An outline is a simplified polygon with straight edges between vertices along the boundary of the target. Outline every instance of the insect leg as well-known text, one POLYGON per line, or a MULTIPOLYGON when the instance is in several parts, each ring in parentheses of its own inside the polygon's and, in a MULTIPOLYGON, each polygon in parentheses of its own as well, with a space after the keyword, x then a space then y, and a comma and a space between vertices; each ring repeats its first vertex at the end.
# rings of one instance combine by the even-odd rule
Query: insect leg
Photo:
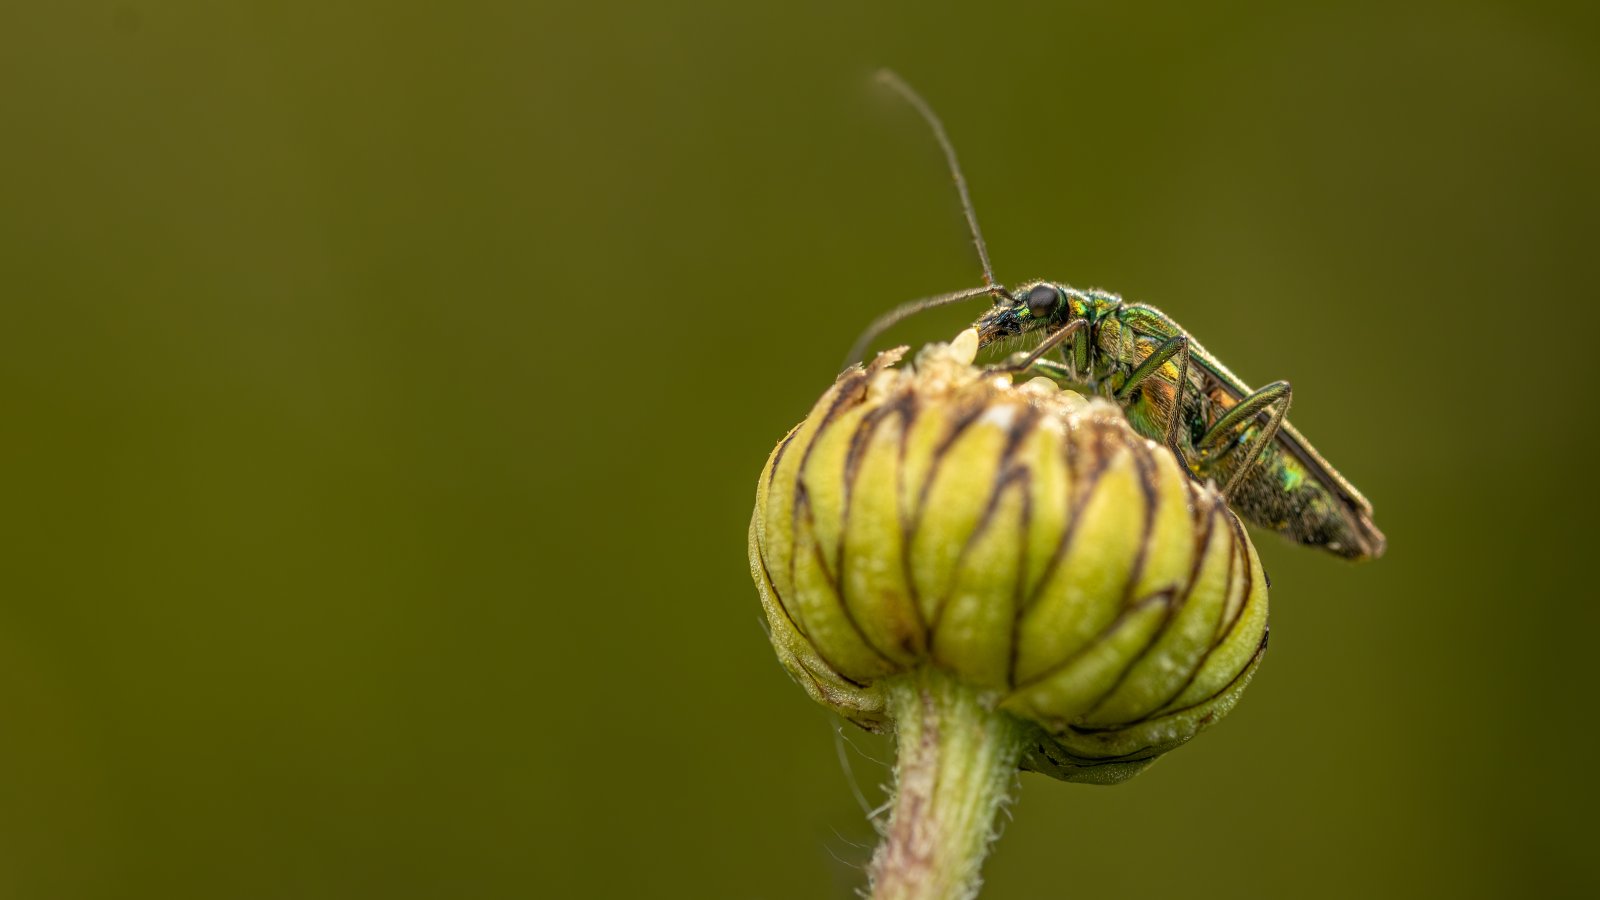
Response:
POLYGON ((1093 349, 1091 329, 1086 328, 1081 330, 1074 336, 1070 348, 1062 354, 1068 359, 1073 379, 1078 380, 1082 378, 1093 380, 1093 362, 1091 356, 1093 349))
POLYGON ((1052 333, 1039 345, 1026 355, 1014 361, 991 367, 988 371, 996 374, 1024 372, 1065 340, 1084 329, 1088 323, 1088 319, 1078 318, 1067 323, 1052 333))
POLYGON ((1223 489, 1224 496, 1230 498, 1245 474, 1257 461, 1261 453, 1275 437, 1286 416, 1292 400, 1292 389, 1289 381, 1277 381, 1262 387, 1243 398, 1216 422, 1197 443, 1197 449, 1206 450, 1220 443, 1225 435, 1253 419, 1261 412, 1270 408, 1270 416, 1266 426, 1246 450, 1244 457, 1223 489))
POLYGON ((1046 359, 1038 359, 1031 366, 1035 371, 1042 372, 1047 377, 1060 381, 1077 382, 1077 378, 1071 367, 1067 363, 1046 359))
POLYGON ((1114 396, 1119 403, 1125 403, 1135 388, 1158 372, 1170 360, 1177 358, 1178 375, 1165 429, 1164 442, 1190 476, 1194 474, 1178 444, 1178 438, 1183 417, 1183 398, 1189 384, 1187 375, 1190 355, 1190 340, 1188 335, 1180 334, 1165 341, 1142 362, 1130 375, 1114 396))

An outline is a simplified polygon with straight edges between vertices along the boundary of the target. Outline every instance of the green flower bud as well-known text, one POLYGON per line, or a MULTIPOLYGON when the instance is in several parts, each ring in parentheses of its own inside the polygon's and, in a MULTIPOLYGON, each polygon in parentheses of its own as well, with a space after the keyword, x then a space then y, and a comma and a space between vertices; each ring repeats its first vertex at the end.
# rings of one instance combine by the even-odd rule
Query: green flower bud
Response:
POLYGON ((845 372, 771 454, 760 480, 750 536, 750 562, 778 659, 813 697, 869 730, 883 729, 890 717, 883 679, 928 665, 978 689, 985 703, 1031 724, 1020 766, 1067 780, 1111 783, 1126 779, 1227 712, 1241 694, 1266 646, 1267 587, 1254 547, 1216 489, 1193 483, 1167 449, 1134 433, 1115 404, 1066 392, 1041 377, 1022 384, 972 366, 977 335, 969 330, 950 344, 927 347, 911 366, 897 367, 903 348, 845 372))

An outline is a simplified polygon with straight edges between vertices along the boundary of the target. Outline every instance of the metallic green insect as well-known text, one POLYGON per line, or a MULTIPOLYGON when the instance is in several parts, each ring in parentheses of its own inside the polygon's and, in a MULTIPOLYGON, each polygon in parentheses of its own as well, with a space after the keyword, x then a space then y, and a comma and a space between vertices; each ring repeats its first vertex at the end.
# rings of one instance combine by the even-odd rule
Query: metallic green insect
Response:
POLYGON ((1126 303, 1116 294, 1046 282, 1025 283, 1013 292, 996 282, 956 154, 940 122, 927 103, 893 72, 883 71, 879 79, 902 95, 926 119, 946 156, 983 270, 984 286, 906 303, 876 320, 859 339, 848 360, 853 363, 879 333, 915 312, 988 295, 995 304, 976 321, 981 347, 1024 336, 1044 336, 1034 349, 1010 358, 1003 369, 1041 373, 1074 388, 1115 398, 1139 433, 1164 442, 1194 477, 1219 483, 1235 512, 1251 523, 1352 560, 1376 558, 1385 551, 1385 537, 1372 523, 1372 505, 1285 420, 1293 394, 1288 381, 1277 381, 1253 391, 1167 315, 1148 305, 1126 303))

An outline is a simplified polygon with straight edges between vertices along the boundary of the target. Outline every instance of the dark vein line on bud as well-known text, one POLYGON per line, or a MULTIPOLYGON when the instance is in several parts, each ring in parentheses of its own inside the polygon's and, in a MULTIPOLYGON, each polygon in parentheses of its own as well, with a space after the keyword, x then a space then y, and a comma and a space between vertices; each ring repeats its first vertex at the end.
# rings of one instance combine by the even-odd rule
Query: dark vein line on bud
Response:
MULTIPOLYGON (((1233 585, 1235 563, 1242 566, 1243 588, 1238 608, 1230 620, 1226 615, 1221 617, 1211 641, 1195 666, 1187 683, 1167 704, 1175 703, 1200 675, 1217 651, 1225 645, 1257 599, 1253 572, 1249 564, 1249 552, 1242 524, 1230 513, 1227 518, 1232 537, 1229 567, 1226 584, 1233 585)), ((1266 640, 1266 626, 1256 652, 1239 671, 1229 685, 1215 692, 1209 697, 1182 709, 1192 709, 1226 693, 1230 686, 1244 673, 1248 672, 1264 652, 1266 640)), ((1175 712, 1162 706, 1151 718, 1165 717, 1175 712)))
POLYGON ((1103 628, 1090 640, 1063 659, 1053 664, 1036 676, 1016 685, 1006 699, 1010 699, 1021 691, 1045 681, 1074 664, 1105 641, 1110 640, 1135 614, 1143 611, 1156 602, 1165 602, 1167 591, 1150 596, 1138 603, 1121 608, 1111 622, 1103 628))
POLYGON ((897 522, 901 530, 900 561, 901 570, 913 617, 925 643, 931 643, 931 634, 921 607, 921 598, 915 576, 912 558, 912 549, 915 532, 913 525, 914 505, 908 501, 907 477, 911 434, 919 419, 921 408, 915 391, 907 391, 894 401, 906 407, 905 420, 906 424, 900 436, 899 458, 901 463, 896 470, 895 501, 897 522))
POLYGON ((777 473, 784 457, 794 440, 806 423, 802 422, 792 428, 780 442, 775 452, 767 474, 767 483, 769 491, 774 482, 777 473))
MULTIPOLYGON (((966 569, 967 559, 974 546, 985 536, 994 522, 1002 498, 1005 492, 1015 486, 1026 492, 1031 479, 1030 474, 1024 467, 1002 469, 1000 481, 990 492, 985 508, 960 550, 955 564, 952 584, 947 586, 939 606, 934 612, 930 626, 933 632, 937 632, 944 613, 948 607, 956 584, 960 584, 960 573, 966 569)), ((1018 577, 1023 577, 1019 570, 1018 577)))
POLYGON ((1089 769, 1121 764, 1127 764, 1150 761, 1162 755, 1157 753, 1146 756, 1136 756, 1156 749, 1155 745, 1149 745, 1119 756, 1097 757, 1080 755, 1066 750, 1060 745, 1048 746, 1040 742, 1037 748, 1045 759, 1059 768, 1089 769))
POLYGON ((1006 689, 1010 689, 1012 683, 1019 639, 1020 610, 1033 587, 1029 582, 1033 542, 1031 538, 1034 518, 1034 488, 1033 469, 1030 465, 1027 470, 1030 474, 1028 484, 1022 494, 1022 508, 1020 513, 1022 538, 1019 542, 1019 556, 1017 568, 1017 576, 1012 595, 1012 621, 1007 633, 1007 665, 1005 679, 1006 689))
POLYGON ((1097 432, 1095 450, 1087 464, 1080 457, 1079 441, 1072 440, 1069 432, 1062 441, 1060 453, 1065 472, 1065 495, 1063 502, 1067 509, 1067 523, 1049 560, 1035 583, 1029 590, 1024 603, 1018 605, 1013 614, 1011 650, 1007 670, 1006 682, 1008 689, 1014 691, 1017 686, 1017 667, 1020 642, 1014 638, 1020 631, 1024 617, 1039 601, 1043 591, 1060 568, 1074 541, 1082 518, 1083 505, 1104 472, 1104 456, 1099 445, 1102 438, 1097 432))
MULTIPOLYGON (((856 681, 843 673, 811 639, 802 624, 789 608, 776 584, 766 563, 766 549, 763 541, 758 554, 766 587, 778 607, 795 630, 805 641, 811 651, 828 666, 832 674, 856 687, 865 687, 864 683, 856 681)), ((796 657, 796 664, 806 670, 807 676, 820 687, 821 683, 800 658, 796 657)), ((795 555, 791 546, 789 554, 792 563, 795 555)))
POLYGON ((1146 608, 1156 603, 1164 606, 1165 616, 1162 623, 1125 665, 1109 687, 1100 694, 1079 716, 1079 720, 1092 718, 1109 699, 1115 695, 1131 674, 1138 666, 1157 646, 1167 627, 1175 617, 1173 611, 1177 591, 1173 588, 1166 588, 1149 595, 1131 605, 1132 610, 1146 608))
POLYGON ((809 641, 809 637, 786 604, 772 577, 766 562, 766 556, 765 547, 761 547, 758 555, 767 587, 774 600, 789 622, 795 629, 797 634, 809 641))
MULTIPOLYGON (((839 574, 830 570, 815 525, 814 512, 807 497, 805 501, 805 522, 810 532, 810 541, 816 564, 823 574, 825 582, 831 586, 834 599, 844 620, 856 634, 866 648, 876 655, 892 670, 899 668, 900 664, 886 654, 873 643, 859 623, 845 596, 845 589, 839 574)), ((804 491, 802 484, 796 491, 804 491)), ((841 569, 843 563, 841 546, 841 569)))
MULTIPOLYGON (((984 404, 974 403, 956 415, 951 423, 951 429, 940 441, 934 450, 919 489, 915 513, 911 524, 913 539, 919 533, 933 485, 937 482, 952 447, 979 418, 984 410, 984 404)), ((927 618, 928 645, 932 645, 932 633, 950 589, 960 570, 960 559, 950 571, 951 583, 933 586, 947 595, 940 601, 940 609, 934 611, 933 615, 927 618)), ((912 540, 903 544, 903 552, 909 555, 912 551, 912 540)))
POLYGON ((1216 652, 1223 644, 1234 623, 1242 619, 1242 612, 1249 602, 1250 583, 1247 554, 1241 549, 1242 530, 1236 518, 1229 513, 1224 505, 1218 505, 1216 516, 1227 514, 1229 532, 1228 567, 1224 583, 1228 591, 1223 607, 1205 649, 1192 669, 1188 679, 1175 695, 1168 700, 1166 706, 1160 707, 1151 716, 1162 717, 1169 713, 1167 707, 1176 702, 1200 676, 1216 652), (1239 609, 1231 620, 1226 605, 1234 590, 1236 568, 1242 563, 1245 567, 1243 591, 1240 596, 1239 609))
POLYGON ((1117 692, 1143 660, 1156 648, 1178 618, 1177 612, 1188 585, 1181 584, 1161 589, 1140 600, 1134 600, 1133 595, 1149 555, 1161 509, 1162 500, 1156 482, 1156 463, 1148 454, 1143 440, 1130 436, 1126 440, 1126 450, 1132 457, 1139 484, 1145 500, 1145 524, 1133 576, 1128 583, 1124 600, 1125 605, 1143 604, 1152 599, 1165 596, 1165 613, 1161 622, 1144 645, 1121 671, 1110 687, 1082 714, 1081 718, 1091 718, 1117 692))
MULTIPOLYGON (((1173 616, 1180 616, 1187 608, 1196 590, 1199 575, 1210 556, 1209 551, 1216 527, 1216 522, 1223 507, 1214 502, 1210 494, 1195 495, 1191 492, 1194 497, 1195 514, 1192 518, 1192 527, 1196 536, 1194 558, 1182 596, 1177 605, 1173 616)), ((1165 714, 1166 709, 1186 692, 1202 670, 1213 649, 1216 626, 1212 627, 1213 634, 1200 653, 1188 667, 1188 673, 1171 692, 1142 716, 1126 724, 1139 724, 1165 714)), ((1231 532, 1228 536, 1228 574, 1231 578, 1233 561, 1231 532)), ((1225 617, 1226 609, 1218 611, 1217 618, 1219 622, 1225 617)), ((1231 580, 1224 580, 1224 586, 1231 585, 1231 580)), ((1192 485, 1192 481, 1185 479, 1185 485, 1192 485)))
POLYGON ((920 530, 921 521, 926 510, 928 497, 952 446, 979 417, 983 411, 982 404, 974 404, 959 412, 952 420, 951 430, 942 438, 931 456, 928 471, 921 484, 916 507, 914 527, 920 530))
MULTIPOLYGON (((797 485, 802 478, 820 436, 836 419, 846 411, 860 405, 865 400, 866 375, 859 368, 842 374, 837 381, 834 388, 837 392, 832 403, 810 432, 810 439, 796 469, 797 485)), ((776 474, 776 465, 772 470, 776 474)))
POLYGON ((1136 439, 1129 430, 1122 434, 1123 452, 1130 456, 1140 489, 1144 497, 1142 525, 1138 549, 1124 589, 1123 606, 1129 606, 1135 602, 1134 592, 1138 586, 1148 562, 1156 523, 1155 489, 1149 480, 1144 466, 1149 460, 1139 451, 1143 450, 1142 439, 1136 439))
POLYGON ((1131 723, 1100 727, 1069 725, 1067 730, 1086 736, 1122 731, 1134 725, 1156 724, 1162 720, 1189 714, 1233 692, 1239 687, 1242 680, 1250 676, 1255 666, 1264 655, 1268 642, 1268 629, 1264 629, 1263 635, 1251 657, 1234 673, 1230 680, 1208 696, 1181 707, 1161 710, 1156 714, 1131 723))
MULTIPOLYGON (((866 413, 851 434, 845 458, 842 485, 843 496, 838 537, 839 577, 836 582, 842 605, 849 611, 851 619, 856 619, 852 601, 853 593, 845 576, 847 570, 846 557, 850 542, 847 537, 850 533, 849 522, 852 514, 856 483, 859 478, 863 457, 873 442, 883 424, 896 418, 900 420, 902 436, 909 432, 910 424, 905 408, 896 403, 888 403, 866 413)), ((928 635, 920 614, 913 605, 912 616, 918 626, 911 646, 901 646, 904 653, 914 658, 921 655, 928 635)), ((896 666, 905 665, 870 639, 863 629, 859 629, 870 648, 896 666)), ((897 472, 904 469, 904 460, 901 456, 897 461, 897 472)), ((900 512, 896 500, 896 513, 900 512)))
MULTIPOLYGON (((1031 475, 1026 466, 1015 463, 1015 455, 1024 439, 1038 423, 1041 414, 1033 407, 1012 406, 1013 418, 1006 436, 1006 442, 995 470, 995 480, 986 499, 985 507, 959 553, 953 570, 955 583, 948 585, 938 607, 931 618, 930 630, 936 632, 951 598, 954 587, 966 565, 968 556, 974 546, 992 525, 1005 491, 1020 482, 1024 495, 1031 484, 1031 475)), ((1000 408, 1000 404, 987 403, 982 405, 984 412, 1000 408)), ((1025 571, 1017 568, 1019 583, 1025 576, 1025 571)))
POLYGON ((1236 517, 1230 517, 1230 523, 1235 535, 1235 546, 1240 556, 1244 589, 1239 607, 1216 643, 1217 647, 1225 642, 1242 621, 1244 621, 1256 594, 1254 578, 1254 569, 1250 563, 1250 546, 1242 524, 1236 517))

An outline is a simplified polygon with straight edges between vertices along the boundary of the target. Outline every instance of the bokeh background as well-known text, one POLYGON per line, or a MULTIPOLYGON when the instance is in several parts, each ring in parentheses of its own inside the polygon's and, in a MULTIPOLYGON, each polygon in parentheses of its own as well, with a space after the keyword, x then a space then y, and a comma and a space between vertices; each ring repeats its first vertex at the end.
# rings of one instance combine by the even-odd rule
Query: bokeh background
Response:
MULTIPOLYGON (((933 100, 959 144, 1000 275, 1102 286, 1167 310, 1248 381, 1294 380, 1294 422, 1374 500, 1390 555, 1358 567, 1260 535, 1273 583, 1273 651, 1234 715, 1130 784, 1107 790, 1025 776, 1014 819, 988 867, 988 896, 1405 897, 1593 896, 1595 872, 1595 247, 1600 228, 1600 36, 1593 5, 1526 2, 813 4, 462 2, 220 3, 111 0, 0 5, 0 896, 22 898, 849 897, 873 836, 850 785, 875 799, 889 748, 851 732, 841 766, 833 721, 785 678, 764 641, 744 548, 755 477, 771 447, 828 383, 859 326, 896 301, 976 284, 977 270, 937 151, 914 115, 870 84, 875 67, 893 65, 933 100)), ((894 341, 947 338, 973 311, 956 308, 901 327, 894 341)))

